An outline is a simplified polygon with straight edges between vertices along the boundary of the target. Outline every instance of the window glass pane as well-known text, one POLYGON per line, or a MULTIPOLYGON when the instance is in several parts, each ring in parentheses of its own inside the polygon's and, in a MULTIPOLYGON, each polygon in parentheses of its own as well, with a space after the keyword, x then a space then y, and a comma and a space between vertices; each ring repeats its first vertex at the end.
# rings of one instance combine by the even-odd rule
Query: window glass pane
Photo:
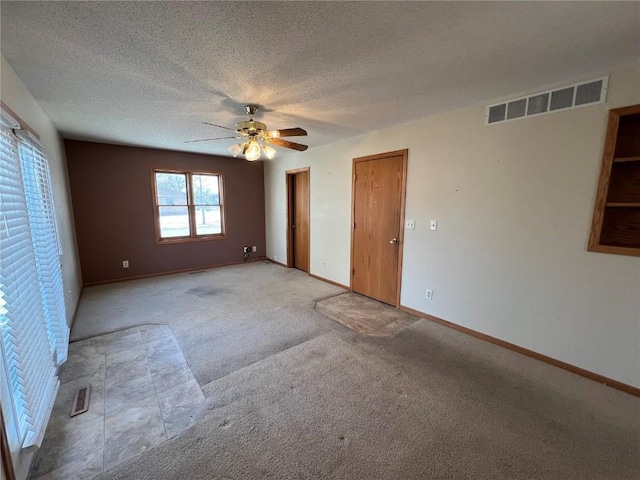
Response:
POLYGON ((222 233, 220 207, 218 206, 198 206, 195 208, 196 220, 196 229, 197 235, 205 235, 220 234, 222 233))
POLYGON ((210 175, 198 175, 194 174, 192 177, 193 191, 195 201, 194 205, 220 205, 219 192, 218 176, 210 175))
POLYGON ((186 207, 161 206, 159 209, 160 233, 161 238, 167 238, 189 236, 190 234, 188 208, 186 207))
POLYGON ((187 205, 187 196, 186 175, 179 173, 170 173, 156 172, 156 181, 157 199, 158 205, 187 205))

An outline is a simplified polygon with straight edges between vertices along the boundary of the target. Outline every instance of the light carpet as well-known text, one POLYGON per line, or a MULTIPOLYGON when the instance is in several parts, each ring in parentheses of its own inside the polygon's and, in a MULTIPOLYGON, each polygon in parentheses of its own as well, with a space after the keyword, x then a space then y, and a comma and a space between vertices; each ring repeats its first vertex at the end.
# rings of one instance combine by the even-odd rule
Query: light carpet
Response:
POLYGON ((75 339, 110 327, 109 314, 98 306, 120 305, 113 326, 135 321, 170 324, 203 389, 207 401, 198 413, 199 422, 175 438, 103 474, 102 479, 292 479, 305 478, 358 479, 636 479, 640 470, 640 399, 431 322, 419 320, 393 337, 360 336, 313 311, 313 299, 341 291, 296 271, 270 265, 256 264, 212 270, 199 275, 166 277, 90 289, 85 293, 73 333, 75 339), (172 298, 149 301, 156 287, 172 298), (187 291, 193 289, 202 289, 202 296, 187 291))
POLYGON ((316 310, 352 330, 363 335, 388 336, 393 336, 403 329, 417 321, 418 317, 413 316, 391 306, 353 292, 347 292, 319 300, 315 304, 316 310))
POLYGON ((202 385, 269 356, 339 327, 312 310, 315 299, 345 292, 340 288, 314 279, 294 269, 286 269, 274 264, 256 262, 235 266, 211 269, 195 273, 178 274, 84 288, 71 335, 72 341, 144 324, 169 324, 196 379, 202 385))

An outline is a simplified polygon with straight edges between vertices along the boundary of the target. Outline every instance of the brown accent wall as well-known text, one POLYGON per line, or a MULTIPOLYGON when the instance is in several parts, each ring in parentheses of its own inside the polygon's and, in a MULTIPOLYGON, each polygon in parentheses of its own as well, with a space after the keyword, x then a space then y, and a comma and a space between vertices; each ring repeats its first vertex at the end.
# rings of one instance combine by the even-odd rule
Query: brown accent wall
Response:
POLYGON ((244 159, 78 141, 66 140, 65 144, 76 231, 83 281, 85 285, 134 277, 219 265, 243 262, 243 246, 257 246, 257 252, 250 255, 254 260, 265 254, 264 170, 262 162, 248 162, 244 159), (156 244, 153 202, 151 187, 151 170, 155 168, 198 170, 224 173, 224 189, 226 208, 227 239, 174 244, 156 244), (122 260, 129 260, 130 268, 122 269, 122 260))

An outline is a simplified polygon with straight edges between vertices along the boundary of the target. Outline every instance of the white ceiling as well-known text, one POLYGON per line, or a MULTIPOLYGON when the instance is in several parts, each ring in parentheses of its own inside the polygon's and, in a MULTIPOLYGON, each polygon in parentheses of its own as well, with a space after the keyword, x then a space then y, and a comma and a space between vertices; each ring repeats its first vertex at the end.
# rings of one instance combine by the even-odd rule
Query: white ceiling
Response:
POLYGON ((250 102, 265 106, 257 118, 273 129, 302 126, 310 135, 296 140, 315 146, 462 107, 572 79, 581 74, 605 70, 623 62, 640 60, 640 2, 100 2, 1 2, 1 51, 64 137, 226 155, 232 140, 187 144, 185 140, 221 136, 230 132, 201 124, 203 120, 229 126, 246 119, 242 106, 250 102))

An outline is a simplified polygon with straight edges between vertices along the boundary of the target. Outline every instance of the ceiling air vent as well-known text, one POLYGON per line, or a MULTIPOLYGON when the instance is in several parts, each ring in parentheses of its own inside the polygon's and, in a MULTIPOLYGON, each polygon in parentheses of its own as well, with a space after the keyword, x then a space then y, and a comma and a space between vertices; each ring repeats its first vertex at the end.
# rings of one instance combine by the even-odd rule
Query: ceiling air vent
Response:
POLYGON ((525 116, 526 108, 526 99, 522 100, 518 100, 507 103, 507 119, 509 120, 519 118, 525 116))
POLYGON ((493 123, 500 122, 505 120, 506 110, 506 104, 500 104, 488 108, 488 114, 487 123, 493 123))
POLYGON ((490 125, 507 121, 534 116, 591 105, 605 103, 609 76, 533 94, 528 96, 514 99, 503 103, 486 106, 485 125, 490 125))

